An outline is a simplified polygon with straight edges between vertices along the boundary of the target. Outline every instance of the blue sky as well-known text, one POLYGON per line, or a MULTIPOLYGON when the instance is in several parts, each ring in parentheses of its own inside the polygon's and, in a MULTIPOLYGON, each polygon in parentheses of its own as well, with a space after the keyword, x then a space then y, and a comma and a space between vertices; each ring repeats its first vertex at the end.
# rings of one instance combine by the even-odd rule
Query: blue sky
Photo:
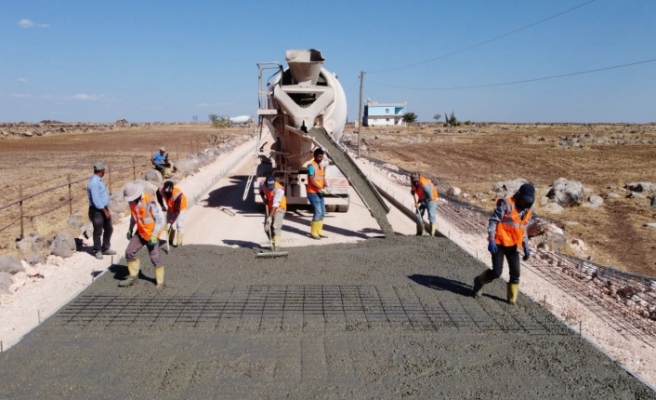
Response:
POLYGON ((257 62, 272 61, 283 63, 286 49, 316 48, 326 57, 325 67, 338 75, 348 98, 349 122, 357 118, 360 71, 365 71, 364 98, 382 102, 407 102, 408 111, 416 112, 420 121, 432 121, 434 115, 454 112, 459 120, 511 122, 656 122, 656 0, 554 0, 544 1, 424 0, 274 1, 183 1, 0 0, 0 122, 36 122, 47 119, 68 122, 111 122, 124 118, 132 122, 177 122, 207 119, 207 115, 257 115, 257 62), (600 69, 644 61, 648 62, 591 73, 520 83, 514 82, 600 69))

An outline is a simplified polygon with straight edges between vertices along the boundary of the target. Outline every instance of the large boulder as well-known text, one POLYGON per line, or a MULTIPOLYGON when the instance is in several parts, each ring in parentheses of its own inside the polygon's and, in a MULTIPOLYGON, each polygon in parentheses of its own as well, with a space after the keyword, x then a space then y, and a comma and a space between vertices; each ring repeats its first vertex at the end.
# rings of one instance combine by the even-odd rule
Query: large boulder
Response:
POLYGON ((199 166, 199 160, 194 156, 190 156, 186 158, 179 161, 176 165, 177 170, 184 176, 187 176, 193 174, 199 166))
POLYGON ((556 203, 550 203, 543 207, 543 210, 549 213, 554 214, 560 214, 564 212, 564 208, 558 204, 556 203))
POLYGON ((447 189, 447 194, 456 197, 460 195, 462 191, 461 190, 460 188, 453 186, 452 186, 447 189))
POLYGON ((561 206, 566 207, 577 206, 582 204, 584 196, 584 188, 581 182, 578 181, 568 180, 564 178, 559 178, 553 182, 551 190, 547 193, 547 197, 551 199, 561 206))
POLYGON ((31 232, 25 237, 16 243, 16 246, 22 255, 26 255, 32 252, 39 252, 44 245, 44 241, 42 236, 35 232, 31 232))
POLYGON ((144 178, 145 180, 150 182, 161 183, 163 180, 162 174, 157 170, 155 169, 151 169, 144 174, 144 178))
POLYGON ((633 192, 647 192, 656 193, 656 183, 646 182, 632 182, 627 184, 626 183, 625 188, 633 192))
POLYGON ((53 255, 65 258, 72 256, 76 250, 76 244, 74 239, 72 235, 65 231, 61 231, 56 234, 50 247, 50 254, 53 255))
POLYGON ((76 211, 68 217, 67 224, 67 226, 77 230, 82 228, 84 224, 82 220, 82 214, 80 211, 76 211))
POLYGON ((528 183, 528 181, 522 178, 521 178, 510 181, 504 182, 498 182, 494 184, 492 189, 495 193, 497 197, 506 197, 514 195, 519 189, 519 187, 525 183, 528 183))
POLYGON ((5 272, 0 272, 0 294, 11 294, 10 290, 9 289, 13 282, 10 274, 5 272))
POLYGON ((25 270, 20 260, 10 255, 2 255, 0 258, 0 272, 4 272, 10 274, 14 274, 25 270))

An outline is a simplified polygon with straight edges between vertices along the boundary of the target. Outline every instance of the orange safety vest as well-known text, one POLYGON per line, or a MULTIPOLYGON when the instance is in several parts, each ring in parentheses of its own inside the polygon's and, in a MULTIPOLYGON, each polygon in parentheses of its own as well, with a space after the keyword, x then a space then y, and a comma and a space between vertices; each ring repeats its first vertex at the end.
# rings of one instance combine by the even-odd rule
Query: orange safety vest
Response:
MULTIPOLYGON (((265 183, 263 184, 261 190, 267 200, 269 210, 273 209, 273 203, 275 192, 278 190, 282 190, 284 194, 284 188, 279 182, 275 182, 274 190, 269 190, 265 183)), ((286 197, 283 193, 283 196, 277 209, 286 210, 286 197)))
MULTIPOLYGON (((144 193, 140 201, 136 204, 132 202, 130 203, 130 207, 132 218, 135 220, 137 228, 137 232, 143 239, 148 240, 152 237, 156 222, 150 210, 150 205, 156 206, 156 201, 151 195, 144 193)), ((157 237, 159 238, 161 231, 157 233, 157 237)))
POLYGON ((438 192, 436 187, 432 183, 429 179, 420 175, 419 180, 417 185, 413 185, 413 189, 418 198, 420 202, 425 200, 427 197, 423 190, 423 185, 430 184, 432 188, 432 193, 433 201, 437 201, 438 196, 438 192))
POLYGON ((174 186, 171 197, 169 199, 165 194, 163 185, 159 190, 159 191, 167 206, 168 212, 180 212, 185 210, 187 205, 187 199, 180 189, 174 186), (175 201, 180 199, 180 210, 174 210, 175 201))
POLYGON ((319 193, 325 186, 325 172, 323 167, 322 167, 313 160, 310 165, 314 166, 314 170, 315 174, 313 176, 315 181, 319 186, 311 184, 308 178, 307 191, 308 194, 315 193, 319 193))
POLYGON ((513 197, 506 197, 508 198, 498 200, 497 202, 503 201, 506 205, 506 211, 502 217, 501 221, 497 222, 495 237, 494 239, 496 244, 508 247, 514 246, 521 247, 526 230, 533 211, 530 209, 525 213, 524 218, 520 220, 520 214, 515 205, 515 201, 513 197))

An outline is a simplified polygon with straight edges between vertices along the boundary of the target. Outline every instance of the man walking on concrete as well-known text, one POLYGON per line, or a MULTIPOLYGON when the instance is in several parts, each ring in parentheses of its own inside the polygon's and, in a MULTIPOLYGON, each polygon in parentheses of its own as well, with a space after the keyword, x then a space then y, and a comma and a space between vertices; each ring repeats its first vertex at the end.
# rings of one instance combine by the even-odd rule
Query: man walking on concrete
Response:
POLYGON ((187 198, 181 190, 171 181, 165 181, 156 193, 158 202, 164 211, 166 211, 166 221, 169 226, 168 235, 169 245, 176 247, 183 244, 184 223, 187 207, 187 198))
POLYGON ((111 215, 109 208, 109 194, 102 178, 105 172, 105 165, 101 162, 94 163, 94 173, 88 182, 87 189, 89 201, 89 207, 88 216, 93 225, 93 253, 96 258, 102 260, 104 255, 116 255, 115 251, 111 249, 111 238, 113 231, 111 215))
POLYGON ((423 215, 427 211, 430 224, 430 236, 435 236, 437 224, 436 217, 438 194, 438 190, 431 180, 419 174, 419 172, 413 172, 410 177, 411 183, 411 193, 415 201, 417 231, 417 235, 419 236, 423 235, 424 228, 423 215))
POLYGON ((273 245, 277 248, 281 240, 282 227, 286 209, 286 199, 284 187, 278 182, 276 182, 274 176, 269 176, 261 183, 260 192, 263 201, 266 206, 267 214, 265 218, 264 228, 267 235, 272 235, 273 245))
POLYGON ((136 258, 136 254, 144 245, 148 249, 151 261, 155 269, 156 282, 158 289, 164 287, 164 268, 159 256, 159 237, 164 227, 164 219, 161 211, 154 197, 144 192, 142 186, 133 182, 128 182, 124 189, 124 199, 128 202, 131 212, 130 226, 126 236, 129 240, 125 255, 129 272, 129 276, 124 280, 119 283, 119 287, 127 287, 132 285, 137 280, 140 268, 140 260, 136 258), (136 225, 137 232, 133 236, 133 231, 136 225))
POLYGON ((322 164, 324 157, 324 150, 320 148, 316 148, 313 154, 314 158, 307 168, 308 172, 307 197, 313 208, 313 218, 311 224, 311 237, 317 240, 328 237, 323 234, 323 220, 326 213, 324 195, 328 189, 328 185, 325 179, 325 170, 322 164))
POLYGON ((507 285, 507 299, 510 304, 515 304, 518 296, 520 272, 519 247, 523 248, 524 258, 525 262, 530 256, 527 228, 532 214, 532 207, 535 196, 535 188, 530 184, 524 183, 513 196, 497 200, 496 208, 489 221, 488 232, 488 249, 492 256, 492 270, 487 270, 475 278, 473 286, 473 296, 477 297, 484 285, 500 277, 502 273, 504 257, 507 259, 509 267, 509 281, 507 285))

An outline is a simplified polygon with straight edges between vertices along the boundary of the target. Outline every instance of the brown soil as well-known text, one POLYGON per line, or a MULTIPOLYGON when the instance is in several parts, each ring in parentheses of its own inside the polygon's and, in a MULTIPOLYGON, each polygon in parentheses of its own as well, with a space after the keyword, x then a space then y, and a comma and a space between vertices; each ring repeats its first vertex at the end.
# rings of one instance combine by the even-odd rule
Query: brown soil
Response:
MULTIPOLYGON (((18 199, 21 192, 24 197, 49 188, 64 185, 63 187, 24 201, 24 215, 29 216, 25 220, 24 235, 35 232, 47 238, 59 229, 64 229, 69 212, 69 195, 67 182, 81 180, 70 187, 74 199, 73 210, 82 212, 84 222, 88 204, 86 190, 87 179, 91 176, 93 163, 103 161, 111 172, 111 178, 107 172, 104 179, 112 192, 120 189, 124 183, 135 178, 139 179, 150 167, 150 156, 162 146, 166 147, 173 161, 209 147, 217 146, 224 141, 251 131, 250 127, 213 128, 205 124, 142 124, 131 127, 114 127, 106 130, 86 131, 69 129, 69 132, 52 134, 38 137, 0 136, 0 207, 18 199), (137 172, 133 174, 133 158, 137 172), (54 212, 46 212, 58 206, 54 212)), ((16 254, 14 240, 20 236, 20 208, 16 205, 0 211, 0 253, 16 254), (17 221, 12 225, 7 227, 12 221, 17 221)))
POLYGON ((651 209, 649 199, 627 198, 629 192, 621 188, 627 183, 638 181, 656 182, 656 125, 506 124, 479 124, 448 128, 437 124, 419 124, 406 128, 363 128, 362 136, 369 150, 364 154, 411 170, 418 170, 438 178, 443 187, 456 186, 471 196, 468 201, 491 212, 494 204, 491 189, 495 182, 524 178, 535 184, 538 190, 535 213, 553 220, 566 230, 570 238, 580 238, 591 247, 592 261, 617 267, 635 273, 656 276, 656 230, 642 227, 645 223, 654 222, 656 212, 651 209), (599 209, 580 207, 569 208, 561 215, 552 215, 542 211, 538 200, 546 194, 553 181, 560 177, 581 181, 585 187, 604 198, 604 205, 599 209), (567 221, 577 221, 580 225, 572 227, 564 226, 567 221), (619 194, 620 198, 606 197, 611 192, 619 194))

